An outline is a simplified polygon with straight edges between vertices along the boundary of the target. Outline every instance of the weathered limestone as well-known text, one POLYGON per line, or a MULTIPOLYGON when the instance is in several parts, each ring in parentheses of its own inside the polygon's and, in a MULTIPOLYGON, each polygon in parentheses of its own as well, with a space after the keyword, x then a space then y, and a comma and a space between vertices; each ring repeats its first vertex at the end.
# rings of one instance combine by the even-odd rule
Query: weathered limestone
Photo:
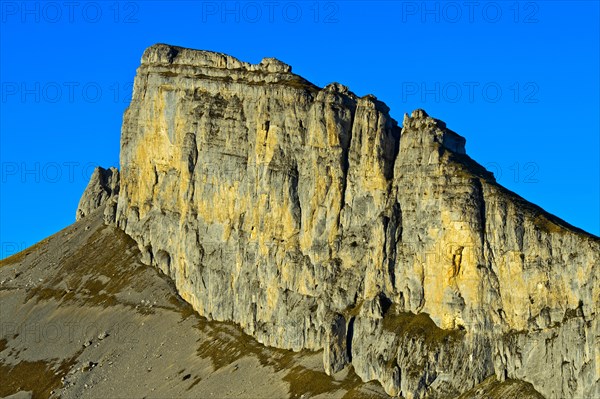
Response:
MULTIPOLYGON (((125 114, 122 131, 120 192, 115 217, 117 225, 138 242, 146 263, 153 264, 173 279, 179 292, 203 317, 233 321, 265 344, 295 350, 322 350, 326 373, 335 373, 350 362, 362 380, 379 380, 389 394, 407 398, 446 397, 463 393, 491 376, 525 380, 547 397, 586 397, 600 394, 600 361, 597 314, 600 303, 599 264, 600 240, 554 217, 496 184, 492 175, 465 154, 465 139, 419 109, 404 118, 402 130, 390 116, 388 107, 372 96, 358 97, 341 85, 333 83, 322 89, 291 73, 291 67, 271 58, 253 66, 222 54, 157 45, 146 50, 136 77, 132 102, 125 114)), ((109 206, 106 220, 114 219, 109 206)))
POLYGON ((89 182, 80 200, 76 214, 76 220, 83 218, 98 208, 105 207, 105 220, 108 222, 114 222, 117 201, 119 190, 119 172, 114 166, 107 169, 101 167, 97 167, 92 174, 89 182))

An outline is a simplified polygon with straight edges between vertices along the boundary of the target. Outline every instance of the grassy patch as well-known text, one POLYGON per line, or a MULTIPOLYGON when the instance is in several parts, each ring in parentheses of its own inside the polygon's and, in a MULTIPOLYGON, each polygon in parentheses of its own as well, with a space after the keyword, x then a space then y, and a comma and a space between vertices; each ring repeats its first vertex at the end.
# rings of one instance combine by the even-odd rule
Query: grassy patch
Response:
POLYGON ((48 238, 47 238, 11 256, 4 259, 0 260, 0 267, 14 264, 19 263, 25 259, 28 255, 34 252, 38 253, 40 249, 48 242, 48 238))
POLYGON ((566 229, 562 227, 551 221, 542 214, 535 216, 534 225, 544 232, 551 233, 565 233, 566 229))
POLYGON ((53 361, 37 361, 33 362, 21 361, 16 365, 9 365, 0 363, 0 376, 2 376, 2 383, 0 383, 0 397, 8 396, 20 391, 33 391, 33 398, 46 398, 50 396, 50 392, 57 389, 62 386, 61 378, 64 377, 75 363, 81 351, 72 358, 65 360, 58 364, 53 361))
POLYGON ((519 380, 508 379, 503 382, 499 382, 495 376, 491 376, 470 390, 460 395, 458 399, 485 398, 508 398, 531 399, 542 399, 544 398, 539 392, 535 390, 532 384, 519 380))
POLYGON ((360 299, 354 306, 351 306, 346 309, 342 312, 343 315, 346 320, 347 321, 353 317, 354 317, 358 316, 362 307, 364 300, 360 299))
POLYGON ((391 398, 387 395, 372 389, 369 389, 369 383, 362 383, 360 379, 356 386, 346 392, 342 399, 388 399, 391 398))
MULTIPOLYGON (((304 356, 315 356, 314 352, 304 350, 298 353, 288 350, 266 347, 250 336, 242 332, 240 328, 232 323, 209 321, 201 319, 198 324, 198 328, 204 333, 208 335, 208 339, 202 339, 197 350, 198 356, 210 359, 215 370, 230 365, 243 358, 249 356, 256 358, 262 366, 273 368, 275 372, 284 371, 288 372, 282 379, 289 384, 289 397, 298 398, 303 395, 310 396, 342 390, 353 391, 357 395, 348 397, 361 397, 363 384, 359 377, 350 369, 348 375, 344 380, 338 381, 326 374, 322 369, 316 370, 299 365, 297 360, 304 356)), ((199 382, 195 380, 192 386, 199 382)))
POLYGON ((178 311, 182 315, 182 321, 193 315, 197 314, 191 305, 178 297, 178 296, 173 295, 169 297, 169 302, 174 306, 174 310, 178 311))
POLYGON ((337 390, 341 384, 333 380, 334 379, 321 371, 315 371, 299 365, 292 368, 283 379, 290 384, 290 398, 299 398, 303 395, 313 396, 332 391, 333 390, 337 390))
POLYGON ((239 327, 230 322, 222 322, 208 321, 201 319, 198 324, 198 328, 203 332, 209 336, 209 338, 201 341, 197 350, 197 354, 201 357, 210 359, 215 370, 226 366, 246 356, 253 356, 257 358, 261 365, 274 367, 278 371, 287 368, 291 363, 295 354, 291 351, 274 348, 267 348, 252 337, 240 331, 239 327))
MULTIPOLYGON (((148 267, 138 262, 139 254, 135 242, 122 231, 108 226, 103 226, 92 234, 85 245, 79 247, 76 251, 64 253, 58 263, 58 269, 52 278, 39 285, 32 288, 28 293, 26 301, 33 300, 37 302, 52 299, 62 303, 97 306, 105 308, 121 304, 135 308, 136 304, 125 303, 117 299, 116 295, 128 289, 141 292, 145 287, 142 279, 137 277, 148 267), (55 287, 62 287, 67 286, 63 289, 55 287)), ((152 309, 141 306, 136 309, 141 313, 153 313, 152 309)))
POLYGON ((425 343, 434 344, 461 339, 465 333, 460 330, 449 330, 438 327, 426 313, 422 313, 416 314, 408 312, 398 312, 395 304, 393 304, 383 317, 383 326, 384 330, 403 336, 419 336, 424 337, 425 343))

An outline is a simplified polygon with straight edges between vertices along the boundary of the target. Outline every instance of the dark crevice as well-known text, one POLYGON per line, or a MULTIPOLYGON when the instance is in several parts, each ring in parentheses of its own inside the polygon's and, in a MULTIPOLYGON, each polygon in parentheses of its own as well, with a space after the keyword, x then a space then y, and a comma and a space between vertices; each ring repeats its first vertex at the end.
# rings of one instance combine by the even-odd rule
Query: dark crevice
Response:
POLYGON ((193 133, 187 133, 184 139, 183 147, 187 156, 187 168, 190 174, 193 174, 197 161, 198 155, 198 151, 196 141, 196 135, 193 133))
POLYGON ((473 180, 474 186, 476 190, 476 196, 477 194, 479 217, 481 226, 480 227, 480 239, 481 243, 482 257, 485 257, 485 248, 486 226, 486 205, 485 201, 483 188, 481 180, 477 178, 473 180))
POLYGON ((144 253, 146 256, 148 261, 148 265, 150 265, 153 263, 154 257, 152 247, 151 245, 146 245, 144 248, 144 253))
POLYGON ((384 230, 386 235, 384 242, 385 247, 383 252, 386 258, 384 261, 386 265, 392 288, 395 289, 396 285, 395 276, 395 270, 397 263, 397 244, 401 241, 402 229, 401 221, 402 223, 400 204, 396 201, 392 207, 390 217, 384 217, 384 230))
POLYGON ((390 308, 392 304, 392 300, 382 293, 380 293, 379 296, 379 300, 383 316, 384 315, 385 315, 390 308))
POLYGON ((167 55, 168 61, 171 65, 177 56, 179 52, 179 49, 173 46, 169 46, 169 49, 167 55))
POLYGON ((354 331, 354 327, 355 317, 351 317, 348 323, 347 330, 346 345, 346 349, 348 362, 352 363, 352 343, 354 331))
MULTIPOLYGON (((349 158, 353 135, 353 129, 355 120, 356 110, 356 102, 344 99, 349 102, 348 107, 351 115, 349 124, 347 129, 346 136, 347 134, 346 140, 341 140, 342 150, 342 157, 341 164, 343 175, 343 183, 341 198, 341 209, 343 209, 345 205, 346 190, 348 185, 348 176, 350 164, 349 158)), ((339 225, 339 219, 338 222, 339 225)))
POLYGON ((299 173, 298 168, 295 162, 289 176, 289 194, 291 201, 292 213, 293 217, 297 224, 300 231, 302 227, 302 210, 298 192, 299 178, 299 173))
POLYGON ((389 181, 393 181, 396 161, 399 153, 401 132, 402 129, 397 125, 394 120, 394 125, 392 128, 391 135, 393 139, 393 148, 391 160, 390 164, 385 172, 386 172, 386 177, 389 181))
POLYGON ((389 240, 388 241, 389 235, 389 229, 388 231, 390 219, 387 215, 382 217, 383 230, 385 234, 384 240, 383 241, 383 245, 382 252, 384 256, 384 260, 383 261, 385 266, 386 261, 389 261, 388 256, 389 240))

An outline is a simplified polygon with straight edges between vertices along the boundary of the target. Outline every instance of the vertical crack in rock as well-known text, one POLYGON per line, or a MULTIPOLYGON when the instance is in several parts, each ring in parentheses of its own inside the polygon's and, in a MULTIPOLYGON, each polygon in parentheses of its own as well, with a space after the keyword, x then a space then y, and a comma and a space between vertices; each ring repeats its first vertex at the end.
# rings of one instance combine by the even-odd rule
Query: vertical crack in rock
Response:
POLYGON ((486 233, 487 228, 486 223, 486 206, 484 193, 481 179, 474 179, 473 184, 475 191, 476 200, 479 206, 480 235, 480 246, 482 253, 482 257, 485 257, 486 233))
POLYGON ((346 350, 348 362, 351 363, 352 361, 352 342, 354 335, 354 327, 355 317, 351 317, 348 322, 347 330, 346 345, 346 350))
MULTIPOLYGON (((348 174, 350 167, 349 154, 352 142, 352 132, 354 128, 355 119, 355 115, 356 109, 354 103, 350 110, 350 118, 349 129, 345 132, 345 136, 347 139, 342 141, 342 161, 341 165, 343 174, 342 187, 341 205, 343 210, 346 203, 346 192, 348 185, 348 174)), ((338 220, 338 226, 339 224, 339 218, 338 220)))

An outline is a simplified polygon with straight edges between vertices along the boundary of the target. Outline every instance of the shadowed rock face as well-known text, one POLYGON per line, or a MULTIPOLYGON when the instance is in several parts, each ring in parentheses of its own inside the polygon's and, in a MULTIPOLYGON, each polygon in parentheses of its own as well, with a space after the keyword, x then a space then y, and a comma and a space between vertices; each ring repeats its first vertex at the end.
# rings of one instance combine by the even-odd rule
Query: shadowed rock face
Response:
POLYGON ((125 114, 122 130, 120 188, 116 210, 113 199, 104 216, 136 240, 145 262, 157 266, 174 281, 180 295, 209 320, 233 321, 264 344, 289 349, 322 350, 326 373, 335 373, 351 363, 362 380, 379 380, 388 394, 408 397, 447 397, 465 392, 489 377, 523 379, 547 397, 591 397, 600 395, 600 350, 597 312, 600 304, 599 239, 571 226, 496 184, 492 175, 465 154, 465 139, 419 109, 404 117, 402 129, 389 115, 389 108, 372 96, 358 97, 339 83, 321 89, 292 73, 290 67, 272 58, 253 66, 222 54, 156 44, 145 51, 135 81, 132 102, 125 114))

